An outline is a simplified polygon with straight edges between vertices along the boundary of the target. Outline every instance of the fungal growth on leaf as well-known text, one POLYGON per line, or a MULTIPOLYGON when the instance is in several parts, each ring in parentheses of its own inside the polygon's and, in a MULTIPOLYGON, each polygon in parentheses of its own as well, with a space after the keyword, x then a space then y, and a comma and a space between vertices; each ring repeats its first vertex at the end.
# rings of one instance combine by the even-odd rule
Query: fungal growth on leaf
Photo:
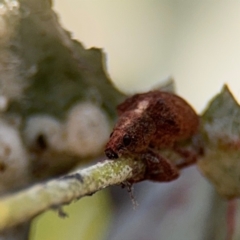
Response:
POLYGON ((196 134, 199 126, 199 117, 188 103, 177 95, 171 93, 160 91, 152 91, 142 94, 137 94, 127 99, 117 107, 119 120, 114 128, 109 140, 106 146, 105 151, 106 156, 110 159, 116 159, 122 156, 130 156, 138 158, 143 158, 147 164, 147 169, 145 179, 156 181, 170 181, 178 177, 178 168, 189 165, 196 161, 196 157, 197 153, 185 149, 178 145, 178 143, 191 138, 196 134), (171 149, 186 161, 178 165, 174 164, 159 153, 165 149, 171 149))

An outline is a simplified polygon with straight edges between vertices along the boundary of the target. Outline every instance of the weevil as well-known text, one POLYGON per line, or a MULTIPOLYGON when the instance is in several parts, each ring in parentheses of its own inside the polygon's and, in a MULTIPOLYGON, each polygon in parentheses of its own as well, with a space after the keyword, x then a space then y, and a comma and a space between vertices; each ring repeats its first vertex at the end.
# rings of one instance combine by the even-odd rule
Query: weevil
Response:
POLYGON ((177 147, 178 143, 184 140, 192 138, 197 132, 199 125, 199 117, 191 106, 182 98, 174 94, 161 91, 152 91, 134 95, 127 99, 117 107, 119 118, 111 134, 105 149, 106 156, 110 159, 115 159, 126 156, 136 156, 142 158, 146 163, 146 171, 144 179, 162 182, 166 182, 176 179, 179 175, 179 169, 190 164, 196 160, 196 155, 187 150, 177 147), (161 149, 171 149, 180 155, 185 158, 185 162, 178 165, 174 164, 171 160, 161 155, 161 149))

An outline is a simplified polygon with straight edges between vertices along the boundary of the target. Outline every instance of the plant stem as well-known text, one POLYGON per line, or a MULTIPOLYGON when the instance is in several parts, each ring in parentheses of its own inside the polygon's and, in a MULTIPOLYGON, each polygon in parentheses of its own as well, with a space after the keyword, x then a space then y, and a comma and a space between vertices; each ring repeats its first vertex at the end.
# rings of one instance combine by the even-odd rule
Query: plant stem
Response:
POLYGON ((60 178, 48 181, 47 183, 38 184, 27 189, 2 198, 0 201, 0 231, 5 229, 27 221, 42 212, 52 207, 59 207, 64 204, 67 204, 74 200, 93 193, 108 186, 118 184, 132 178, 139 179, 144 175, 145 170, 145 166, 143 162, 130 159, 120 159, 116 161, 107 160, 87 168, 79 170, 60 178))

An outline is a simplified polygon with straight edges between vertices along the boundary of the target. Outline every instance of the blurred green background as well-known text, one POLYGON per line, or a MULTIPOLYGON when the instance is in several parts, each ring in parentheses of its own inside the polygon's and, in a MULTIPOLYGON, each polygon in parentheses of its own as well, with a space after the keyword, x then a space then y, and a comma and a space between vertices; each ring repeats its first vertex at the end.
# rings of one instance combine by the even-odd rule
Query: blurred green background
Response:
POLYGON ((108 191, 103 190, 89 197, 85 197, 78 201, 72 203, 68 206, 63 207, 64 212, 69 216, 63 217, 59 217, 57 211, 51 210, 41 215, 34 220, 33 225, 31 229, 30 239, 39 240, 68 240, 66 239, 77 240, 84 239, 88 240, 105 239, 107 231, 111 218, 111 201, 109 197, 108 191))

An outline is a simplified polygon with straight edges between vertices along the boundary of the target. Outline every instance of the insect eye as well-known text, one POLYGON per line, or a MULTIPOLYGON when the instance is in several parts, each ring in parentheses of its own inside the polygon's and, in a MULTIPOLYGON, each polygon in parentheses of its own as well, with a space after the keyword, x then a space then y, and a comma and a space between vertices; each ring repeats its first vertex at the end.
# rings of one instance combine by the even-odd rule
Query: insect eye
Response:
POLYGON ((126 135, 123 136, 123 143, 125 147, 129 145, 130 144, 132 139, 131 138, 130 136, 126 134, 126 135))

